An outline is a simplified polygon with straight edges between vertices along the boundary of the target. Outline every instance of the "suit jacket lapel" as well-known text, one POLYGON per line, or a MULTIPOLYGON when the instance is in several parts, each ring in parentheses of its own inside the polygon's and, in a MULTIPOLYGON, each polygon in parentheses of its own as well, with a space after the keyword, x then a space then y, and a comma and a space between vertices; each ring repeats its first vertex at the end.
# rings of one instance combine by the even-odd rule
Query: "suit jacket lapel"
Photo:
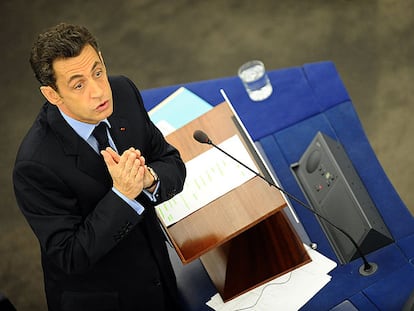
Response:
POLYGON ((95 179, 106 185, 111 185, 112 183, 111 178, 108 171, 102 155, 98 154, 94 151, 92 147, 80 138, 79 137, 80 142, 78 146, 78 162, 77 160, 78 169, 93 177, 95 179))
POLYGON ((132 136, 133 134, 129 131, 129 127, 128 120, 119 117, 113 116, 112 115, 109 119, 110 125, 111 123, 110 133, 113 140, 118 150, 119 154, 122 154, 122 152, 131 147, 131 142, 133 141, 132 136))
POLYGON ((97 180, 104 184, 109 185, 111 184, 111 178, 101 155, 96 153, 90 145, 86 142, 69 126, 55 106, 49 105, 47 118, 49 123, 64 151, 67 156, 77 157, 77 168, 97 180))

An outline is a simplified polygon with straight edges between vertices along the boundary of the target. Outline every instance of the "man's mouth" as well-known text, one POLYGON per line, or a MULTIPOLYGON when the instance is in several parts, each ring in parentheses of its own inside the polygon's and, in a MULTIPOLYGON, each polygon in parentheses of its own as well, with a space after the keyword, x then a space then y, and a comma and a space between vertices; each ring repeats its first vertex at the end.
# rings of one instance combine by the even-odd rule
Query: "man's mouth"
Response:
POLYGON ((102 103, 98 106, 97 106, 96 110, 100 111, 104 110, 108 107, 109 101, 105 101, 102 103))

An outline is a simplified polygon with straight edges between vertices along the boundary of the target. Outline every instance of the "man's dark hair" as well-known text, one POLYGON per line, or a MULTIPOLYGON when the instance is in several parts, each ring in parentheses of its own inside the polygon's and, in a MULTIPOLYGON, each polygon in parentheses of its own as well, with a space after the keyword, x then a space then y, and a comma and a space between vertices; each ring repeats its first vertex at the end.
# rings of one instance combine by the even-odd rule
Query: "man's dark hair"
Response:
POLYGON ((42 86, 50 86, 57 91, 56 78, 53 68, 53 62, 57 59, 63 59, 78 56, 87 44, 91 45, 98 53, 99 51, 97 41, 87 28, 81 26, 63 23, 61 23, 39 35, 32 47, 30 58, 30 63, 36 77, 42 86))

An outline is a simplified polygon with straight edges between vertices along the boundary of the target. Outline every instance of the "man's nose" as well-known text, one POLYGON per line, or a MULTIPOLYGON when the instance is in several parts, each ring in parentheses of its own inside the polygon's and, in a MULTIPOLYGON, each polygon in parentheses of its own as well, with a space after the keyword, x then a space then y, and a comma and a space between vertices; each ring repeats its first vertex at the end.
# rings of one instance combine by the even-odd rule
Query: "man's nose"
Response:
POLYGON ((92 98, 95 98, 102 97, 103 93, 103 87, 99 82, 99 81, 92 80, 90 83, 90 93, 92 98))

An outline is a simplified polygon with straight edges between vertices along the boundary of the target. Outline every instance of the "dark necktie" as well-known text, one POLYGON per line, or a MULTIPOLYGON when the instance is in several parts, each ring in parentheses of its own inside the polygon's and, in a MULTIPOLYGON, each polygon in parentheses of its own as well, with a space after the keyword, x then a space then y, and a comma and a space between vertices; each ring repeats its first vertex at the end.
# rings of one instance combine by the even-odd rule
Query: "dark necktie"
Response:
POLYGON ((101 122, 98 126, 96 126, 92 133, 96 139, 98 143, 99 152, 101 150, 102 150, 106 149, 105 148, 110 146, 109 143, 107 132, 107 125, 105 122, 101 122))

